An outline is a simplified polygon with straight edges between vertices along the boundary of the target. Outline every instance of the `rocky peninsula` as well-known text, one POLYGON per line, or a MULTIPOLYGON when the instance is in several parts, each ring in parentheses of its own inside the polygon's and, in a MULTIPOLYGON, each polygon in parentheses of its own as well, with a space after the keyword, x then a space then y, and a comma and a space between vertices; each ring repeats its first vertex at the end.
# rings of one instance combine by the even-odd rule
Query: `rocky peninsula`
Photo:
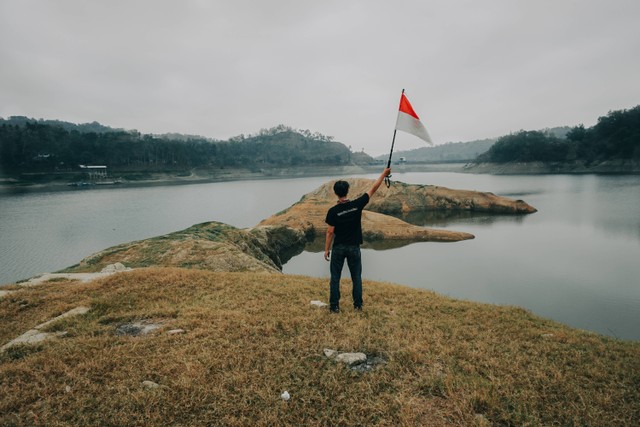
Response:
MULTIPOLYGON (((412 243, 419 241, 453 242, 475 238, 472 234, 456 231, 432 229, 413 225, 400 219, 407 214, 416 214, 439 211, 489 212, 499 214, 527 214, 536 212, 535 208, 523 201, 497 196, 491 193, 451 189, 437 186, 408 184, 395 181, 389 188, 382 186, 363 212, 362 226, 365 243, 370 243, 381 240, 412 243)), ((327 227, 324 221, 328 209, 337 202, 332 189, 335 181, 331 181, 302 197, 300 201, 289 208, 261 222, 260 225, 284 225, 303 232, 308 236, 323 238, 327 227)), ((371 187, 373 180, 361 178, 350 179, 350 194, 356 196, 365 192, 371 187)))
MULTIPOLYGON (((196 268, 212 271, 229 272, 247 271, 280 272, 284 263, 304 250, 305 246, 315 239, 322 239, 326 230, 325 217, 327 209, 334 204, 336 199, 332 190, 333 182, 329 182, 303 196, 301 200, 287 209, 264 220, 255 227, 242 229, 216 222, 198 224, 184 230, 149 239, 122 244, 103 250, 84 259, 77 265, 69 268, 64 272, 82 272, 99 271, 109 265, 119 262, 134 268, 156 266, 196 268)), ((400 219, 403 214, 425 212, 435 210, 455 210, 489 212, 504 214, 526 214, 536 212, 534 208, 523 201, 467 190, 454 190, 442 187, 408 184, 396 182, 389 188, 381 187, 363 214, 363 234, 367 245, 382 241, 400 246, 418 241, 453 242, 475 238, 472 234, 459 231, 434 229, 413 225, 400 219)), ((360 178, 350 179, 353 194, 362 194, 372 185, 372 180, 360 178)))

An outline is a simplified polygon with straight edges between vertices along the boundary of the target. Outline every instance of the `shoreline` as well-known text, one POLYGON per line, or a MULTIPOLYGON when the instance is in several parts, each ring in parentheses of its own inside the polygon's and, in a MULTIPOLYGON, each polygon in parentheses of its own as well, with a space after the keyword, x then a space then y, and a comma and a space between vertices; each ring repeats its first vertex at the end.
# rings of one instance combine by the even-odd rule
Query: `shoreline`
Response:
MULTIPOLYGON (((143 180, 131 180, 116 177, 117 182, 113 184, 91 184, 84 186, 73 186, 65 182, 31 183, 22 183, 16 182, 6 183, 11 179, 0 179, 0 194, 15 194, 45 192, 56 192, 124 188, 133 188, 182 185, 255 180, 265 180, 303 178, 333 175, 338 176, 345 176, 362 175, 379 172, 385 165, 371 165, 357 166, 273 169, 265 169, 259 172, 254 172, 244 169, 228 169, 223 173, 214 175, 197 171, 186 177, 182 177, 165 173, 152 174, 152 178, 143 180)), ((464 172, 462 163, 449 164, 395 165, 396 170, 400 168, 402 172, 464 172)))
POLYGON ((463 168, 465 173, 482 174, 507 175, 547 175, 551 174, 574 175, 599 174, 602 175, 635 175, 640 174, 640 162, 617 160, 613 161, 607 161, 587 165, 583 161, 567 162, 520 162, 498 163, 467 163, 463 168))
MULTIPOLYGON (((46 192, 80 191, 90 189, 132 188, 197 184, 254 180, 286 179, 325 176, 350 176, 377 173, 386 165, 377 163, 376 165, 359 165, 324 167, 304 167, 273 169, 263 169, 259 171, 253 171, 246 169, 225 169, 221 172, 195 170, 188 176, 181 176, 169 173, 150 173, 150 179, 128 180, 125 175, 111 177, 115 182, 111 184, 90 183, 86 185, 74 186, 67 182, 50 181, 45 183, 21 182, 9 177, 0 178, 0 194, 14 194, 46 192)), ((561 163, 527 162, 514 162, 502 164, 492 163, 437 163, 397 164, 391 167, 397 172, 445 172, 473 174, 514 175, 540 175, 544 174, 581 175, 591 174, 634 175, 640 174, 640 163, 631 161, 610 161, 587 166, 583 162, 561 163)))

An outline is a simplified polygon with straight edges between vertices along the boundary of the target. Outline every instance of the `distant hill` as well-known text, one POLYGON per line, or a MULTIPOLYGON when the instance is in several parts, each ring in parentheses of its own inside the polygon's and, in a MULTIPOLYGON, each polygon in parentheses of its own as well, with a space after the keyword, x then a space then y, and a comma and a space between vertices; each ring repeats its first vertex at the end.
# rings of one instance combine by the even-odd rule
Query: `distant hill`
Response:
MULTIPOLYGON (((403 156, 408 163, 416 162, 423 163, 445 163, 468 162, 473 161, 480 155, 488 151, 499 138, 489 138, 485 139, 466 142, 449 142, 445 144, 432 147, 423 147, 416 149, 404 151, 394 151, 394 158, 398 159, 403 156)), ((564 127, 547 128, 540 131, 546 134, 555 136, 563 139, 572 128, 566 126, 564 127)), ((385 160, 389 157, 385 154, 375 158, 379 160, 385 160)))
MULTIPOLYGON (((417 149, 404 151, 394 151, 393 155, 396 160, 404 157, 408 163, 417 162, 425 163, 466 162, 473 160, 479 155, 485 152, 495 143, 497 139, 486 139, 466 142, 450 142, 445 144, 432 147, 422 147, 417 149)), ((389 159, 387 154, 376 157, 376 159, 383 160, 389 159)))
POLYGON ((93 133, 122 132, 125 130, 123 129, 111 128, 111 127, 103 125, 95 121, 91 123, 77 124, 65 121, 44 119, 35 119, 22 116, 12 116, 6 119, 0 117, 0 126, 4 124, 22 127, 25 127, 27 123, 33 124, 34 123, 62 128, 68 131, 77 131, 83 133, 93 133))
POLYGON ((212 140, 204 137, 173 134, 158 136, 112 128, 96 123, 80 125, 54 120, 37 120, 20 117, 12 117, 6 120, 0 118, 0 168, 10 175, 31 172, 43 173, 72 171, 80 165, 107 165, 110 171, 125 171, 164 172, 187 171, 197 168, 206 169, 232 167, 254 170, 283 167, 326 166, 340 166, 371 163, 371 157, 363 153, 352 153, 349 148, 327 136, 306 130, 300 131, 282 125, 262 130, 256 135, 240 135, 225 141, 212 140))
POLYGON ((477 162, 488 163, 533 162, 582 162, 588 165, 595 162, 618 160, 640 161, 640 105, 630 109, 609 112, 607 116, 599 117, 596 125, 590 128, 586 128, 581 125, 573 128, 563 134, 539 131, 522 131, 501 137, 487 152, 478 157, 477 162))

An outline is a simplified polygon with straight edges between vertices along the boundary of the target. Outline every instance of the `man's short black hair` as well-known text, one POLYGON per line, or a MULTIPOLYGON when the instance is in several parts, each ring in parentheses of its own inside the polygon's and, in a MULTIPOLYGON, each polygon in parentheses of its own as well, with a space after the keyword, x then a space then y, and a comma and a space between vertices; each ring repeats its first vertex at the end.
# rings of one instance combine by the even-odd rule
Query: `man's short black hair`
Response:
POLYGON ((349 189, 349 183, 345 181, 341 180, 340 180, 335 183, 333 187, 335 194, 339 197, 346 197, 348 193, 349 189))

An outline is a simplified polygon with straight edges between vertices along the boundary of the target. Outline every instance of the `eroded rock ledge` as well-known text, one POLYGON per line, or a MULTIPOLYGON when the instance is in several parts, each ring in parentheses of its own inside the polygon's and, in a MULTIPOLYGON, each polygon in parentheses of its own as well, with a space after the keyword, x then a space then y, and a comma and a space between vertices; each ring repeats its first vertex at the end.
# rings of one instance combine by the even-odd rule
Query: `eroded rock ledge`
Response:
POLYGON ((184 230, 153 238, 123 244, 109 248, 85 258, 77 265, 65 270, 69 272, 99 271, 107 265, 120 262, 134 268, 156 266, 167 266, 204 269, 212 271, 227 272, 249 271, 256 272, 280 272, 284 263, 302 251, 307 240, 303 232, 284 226, 261 226, 245 229, 239 229, 229 225, 217 222, 210 222, 196 225, 184 230))
MULTIPOLYGON (((523 214, 536 212, 536 209, 521 200, 515 200, 487 193, 425 185, 415 185, 396 182, 389 188, 381 187, 372 199, 363 214, 363 232, 365 240, 371 241, 380 240, 392 240, 412 242, 425 241, 451 242, 475 238, 471 234, 457 231, 433 229, 415 226, 395 217, 404 214, 439 210, 487 212, 503 214, 523 214)), ((284 225, 303 232, 310 237, 322 236, 326 231, 327 226, 324 221, 327 210, 337 202, 333 190, 334 180, 301 197, 300 201, 289 208, 261 222, 260 225, 284 225)), ((369 179, 349 179, 351 196, 356 197, 369 189, 374 181, 369 179)))

